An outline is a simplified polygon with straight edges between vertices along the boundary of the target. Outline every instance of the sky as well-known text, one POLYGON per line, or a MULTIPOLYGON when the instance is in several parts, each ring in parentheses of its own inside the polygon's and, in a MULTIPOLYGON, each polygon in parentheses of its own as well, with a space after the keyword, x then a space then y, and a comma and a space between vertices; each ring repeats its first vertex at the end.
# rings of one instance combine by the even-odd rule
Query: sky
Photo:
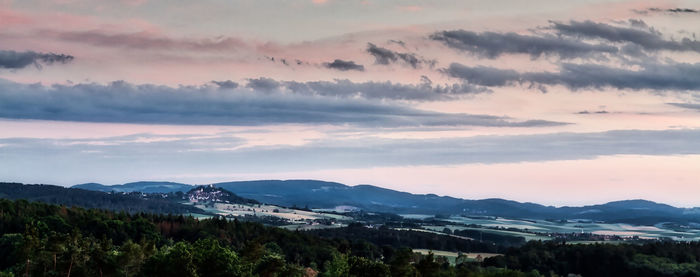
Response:
POLYGON ((263 179, 317 179, 354 185, 368 184, 415 193, 432 193, 469 199, 500 198, 558 206, 595 204, 624 199, 645 199, 685 207, 700 207, 700 62, 700 4, 696 1, 591 0, 587 1, 534 0, 529 1, 307 0, 253 1, 213 0, 0 0, 0 181, 70 185, 91 182, 115 184, 144 180, 174 181, 194 184, 263 179))

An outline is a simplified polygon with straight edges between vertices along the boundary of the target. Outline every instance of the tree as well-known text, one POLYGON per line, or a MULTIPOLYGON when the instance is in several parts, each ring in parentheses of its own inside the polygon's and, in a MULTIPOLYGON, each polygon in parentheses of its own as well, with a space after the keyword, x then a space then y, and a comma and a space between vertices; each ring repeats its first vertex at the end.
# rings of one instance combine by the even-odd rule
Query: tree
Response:
POLYGON ((193 259, 194 263, 197 268, 197 272, 199 276, 223 277, 226 276, 240 276, 242 273, 238 256, 235 252, 228 248, 222 247, 219 242, 213 239, 200 239, 194 244, 193 255, 193 259))
POLYGON ((144 261, 144 254, 140 245, 129 240, 125 243, 119 248, 119 253, 117 257, 118 264, 125 277, 127 277, 131 274, 134 275, 139 272, 141 266, 144 261))
POLYGON ((436 262, 435 263, 434 253, 430 252, 425 256, 417 263, 416 268, 422 277, 427 277, 436 276, 438 271, 440 270, 440 266, 441 265, 436 262))
POLYGON ((380 262, 370 260, 366 258, 360 257, 352 256, 348 258, 349 270, 349 275, 355 277, 370 276, 385 277, 391 276, 390 270, 388 266, 380 262))
POLYGON ((326 262, 324 265, 325 270, 321 276, 328 277, 340 277, 349 276, 349 270, 350 268, 348 264, 348 259, 347 255, 343 254, 336 254, 331 261, 326 262))

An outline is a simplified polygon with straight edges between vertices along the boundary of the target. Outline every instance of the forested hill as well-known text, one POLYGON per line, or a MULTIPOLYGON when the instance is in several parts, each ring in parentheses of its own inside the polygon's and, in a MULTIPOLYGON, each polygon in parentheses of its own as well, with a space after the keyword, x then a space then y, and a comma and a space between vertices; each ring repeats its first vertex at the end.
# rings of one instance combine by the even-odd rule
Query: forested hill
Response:
POLYGON ((23 199, 31 201, 38 201, 53 204, 120 211, 131 213, 145 212, 150 213, 176 214, 199 213, 206 213, 202 210, 190 205, 184 205, 170 200, 157 197, 148 198, 144 198, 141 193, 110 193, 49 185, 26 185, 18 183, 0 183, 0 198, 13 199, 23 199))
MULTIPOLYGON (((201 202, 210 203, 220 203, 243 204, 261 204, 258 201, 251 199, 241 197, 227 190, 209 185, 210 186, 199 186, 192 189, 182 196, 189 201, 195 203, 203 203, 201 202)), ((175 193, 170 193, 164 196, 180 195, 180 191, 175 193)))

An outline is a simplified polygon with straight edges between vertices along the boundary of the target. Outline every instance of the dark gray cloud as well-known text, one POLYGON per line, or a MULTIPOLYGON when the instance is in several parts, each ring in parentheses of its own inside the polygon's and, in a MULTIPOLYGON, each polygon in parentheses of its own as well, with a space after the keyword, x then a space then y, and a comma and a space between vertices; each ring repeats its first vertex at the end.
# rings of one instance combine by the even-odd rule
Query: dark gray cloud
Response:
MULTIPOLYGON (((568 23, 552 22, 552 27, 560 34, 569 36, 600 39, 620 43, 632 43, 641 46, 644 50, 649 51, 669 50, 672 51, 689 51, 700 52, 700 42, 696 40, 685 38, 678 40, 668 40, 663 37, 662 34, 652 28, 645 28, 623 27, 602 23, 598 23, 591 21, 571 21, 568 23)), ((632 22, 633 25, 640 25, 640 22, 632 22)))
POLYGON ((646 15, 650 13, 658 13, 679 14, 696 14, 700 12, 699 10, 688 8, 658 8, 652 7, 654 8, 649 8, 645 10, 632 10, 635 12, 641 14, 646 15))
POLYGON ((248 88, 250 88, 257 91, 272 91, 277 89, 280 87, 281 83, 273 79, 264 77, 259 77, 261 78, 252 79, 252 78, 247 80, 248 82, 246 86, 248 88))
POLYGON ((413 68, 419 68, 422 64, 426 64, 430 66, 434 66, 436 62, 431 60, 427 60, 423 58, 419 57, 413 53, 406 53, 398 52, 385 48, 377 46, 371 43, 368 43, 367 52, 372 55, 375 59, 375 64, 387 65, 392 63, 401 62, 413 68))
POLYGON ((444 100, 450 100, 473 94, 491 92, 486 88, 469 84, 434 85, 429 79, 423 79, 421 83, 416 85, 412 84, 407 84, 393 83, 389 81, 383 82, 367 81, 369 82, 354 82, 347 79, 336 79, 333 81, 310 81, 306 82, 288 81, 279 81, 268 78, 260 78, 256 79, 250 79, 246 87, 261 91, 266 91, 291 92, 297 94, 317 96, 326 96, 346 98, 353 98, 358 97, 368 99, 414 100, 421 101, 444 100))
POLYGON ((368 43, 368 46, 366 51, 370 54, 375 57, 375 63, 378 64, 387 65, 396 61, 397 61, 398 58, 395 53, 391 50, 385 48, 379 47, 371 43, 368 43))
POLYGON ((42 64, 67 63, 73 60, 73 56, 64 54, 46 53, 41 53, 30 51, 19 52, 10 50, 0 50, 0 68, 13 69, 21 69, 33 65, 38 67, 42 64))
POLYGON ((534 35, 522 35, 515 33, 508 33, 486 32, 479 33, 465 30, 453 30, 433 33, 430 38, 434 40, 439 41, 451 48, 476 54, 477 55, 489 58, 496 58, 504 54, 525 54, 529 55, 533 58, 537 58, 544 55, 555 55, 563 59, 581 58, 590 57, 603 53, 614 54, 618 52, 618 47, 605 44, 593 44, 574 39, 558 37, 550 34, 534 35))
POLYGON ((666 9, 667 12, 678 13, 698 13, 699 11, 695 9, 683 8, 675 8, 671 9, 666 9))
POLYGON ((491 67, 481 66, 471 67, 456 63, 452 63, 448 68, 443 71, 449 75, 449 76, 462 79, 467 81, 471 84, 486 86, 495 86, 500 87, 509 85, 513 82, 518 82, 521 78, 520 73, 514 70, 506 69, 499 69, 491 67))
POLYGON ((667 12, 678 13, 698 13, 698 10, 694 9, 690 9, 677 8, 673 9, 666 9, 667 12))
POLYGON ((238 87, 239 85, 238 83, 230 80, 226 80, 224 81, 210 81, 213 83, 219 86, 220 88, 225 89, 234 89, 238 87))
MULTIPOLYGON (((248 126, 277 124, 319 124, 352 125, 382 127, 439 126, 482 126, 505 127, 530 127, 559 125, 563 123, 540 120, 519 121, 500 116, 443 113, 419 110, 404 105, 381 103, 364 99, 341 98, 278 92, 270 90, 265 93, 256 93, 255 89, 233 89, 223 90, 210 86, 183 86, 176 88, 154 85, 134 85, 121 81, 111 83, 106 85, 96 84, 56 85, 48 87, 37 84, 27 85, 6 81, 0 81, 0 117, 15 119, 34 119, 68 121, 140 123, 153 124, 220 125, 248 126)), ((256 79, 249 82, 248 87, 254 88, 259 87, 269 88, 269 84, 276 81, 269 79, 256 79)))
POLYGON ((357 64, 353 61, 348 61, 337 59, 336 59, 332 62, 322 64, 327 68, 334 69, 344 71, 353 70, 360 71, 364 71, 365 69, 363 65, 357 64))
POLYGON ((459 78, 471 84, 487 86, 509 86, 526 83, 544 90, 543 85, 563 85, 573 90, 589 88, 597 89, 610 88, 637 90, 647 89, 652 90, 675 90, 696 91, 700 89, 700 64, 677 63, 667 64, 646 64, 639 70, 633 70, 609 67, 595 64, 561 64, 559 72, 531 72, 519 73, 513 70, 507 70, 481 66, 471 67, 456 63, 454 63, 442 71, 452 77, 459 78))
POLYGON ((672 64, 648 64, 639 70, 632 70, 616 68, 592 64, 562 64, 559 72, 524 73, 521 77, 523 81, 549 85, 563 85, 571 89, 593 88, 598 89, 609 87, 620 89, 640 90, 644 89, 657 90, 700 90, 700 70, 700 64, 676 63, 672 64))

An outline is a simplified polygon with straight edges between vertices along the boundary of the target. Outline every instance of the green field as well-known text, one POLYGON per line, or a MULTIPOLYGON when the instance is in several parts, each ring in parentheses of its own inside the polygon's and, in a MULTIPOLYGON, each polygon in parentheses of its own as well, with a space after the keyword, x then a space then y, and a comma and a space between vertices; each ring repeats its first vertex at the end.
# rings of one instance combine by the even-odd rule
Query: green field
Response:
MULTIPOLYGON (((423 255, 427 255, 432 252, 435 256, 444 257, 448 260, 450 264, 454 266, 456 264, 456 260, 460 253, 458 252, 445 251, 425 249, 413 249, 413 252, 422 254, 423 255)), ((466 257, 465 261, 477 261, 477 258, 480 256, 485 259, 486 258, 503 255, 502 254, 492 253, 475 253, 477 252, 471 253, 472 252, 466 253, 463 252, 462 255, 466 257)))

